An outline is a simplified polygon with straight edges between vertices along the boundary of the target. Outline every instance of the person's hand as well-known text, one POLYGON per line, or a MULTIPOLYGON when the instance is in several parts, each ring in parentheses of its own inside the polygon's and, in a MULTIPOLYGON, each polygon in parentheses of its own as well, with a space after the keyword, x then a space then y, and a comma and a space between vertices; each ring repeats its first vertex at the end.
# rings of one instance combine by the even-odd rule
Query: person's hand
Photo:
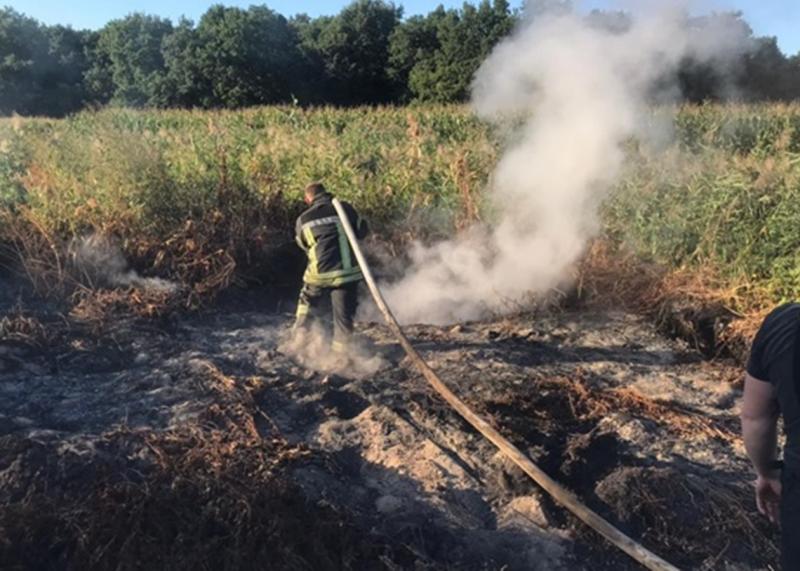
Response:
POLYGON ((755 483, 756 502, 759 512, 767 517, 772 523, 776 523, 779 519, 779 507, 781 492, 781 483, 779 478, 773 477, 767 477, 759 475, 755 483))

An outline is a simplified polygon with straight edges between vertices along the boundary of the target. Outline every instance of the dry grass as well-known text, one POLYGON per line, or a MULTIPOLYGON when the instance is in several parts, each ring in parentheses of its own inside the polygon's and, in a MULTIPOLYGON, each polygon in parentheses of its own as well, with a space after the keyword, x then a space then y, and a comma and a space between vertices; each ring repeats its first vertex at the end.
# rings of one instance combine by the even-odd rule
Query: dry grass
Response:
MULTIPOLYGON (((775 528, 756 512, 750 485, 739 471, 712 470, 676 457, 669 461, 659 457, 643 460, 623 443, 613 425, 603 425, 602 421, 618 412, 659 426, 653 433, 663 433, 678 442, 690 442, 715 450, 727 450, 739 437, 728 423, 672 403, 649 398, 629 388, 603 389, 578 376, 537 379, 520 387, 473 404, 500 430, 533 453, 541 467, 555 475, 595 509, 624 531, 681 568, 710 570, 738 566, 759 569, 778 560, 775 528)), ((597 537, 581 525, 576 528, 583 545, 597 546, 597 537)), ((590 547, 592 557, 603 558, 609 556, 600 547, 590 547)))
POLYGON ((595 304, 624 307, 638 312, 651 312, 669 300, 682 299, 696 305, 707 305, 719 303, 733 311, 741 299, 736 295, 737 287, 724 287, 718 277, 708 270, 670 269, 662 265, 645 262, 635 253, 603 239, 599 239, 592 242, 577 271, 577 293, 580 298, 595 304))
POLYGON ((750 342, 772 306, 768 295, 749 284, 733 284, 707 268, 682 268, 672 269, 658 264, 645 262, 636 254, 614 245, 606 240, 599 239, 593 242, 577 271, 577 295, 581 302, 600 307, 623 308, 651 317, 663 330, 692 342, 694 346, 709 355, 729 355, 743 362, 749 350, 750 342))
POLYGON ((742 439, 739 434, 720 424, 702 413, 687 409, 677 404, 646 397, 634 389, 627 387, 600 390, 591 386, 587 380, 578 377, 574 379, 561 378, 548 380, 545 384, 549 387, 557 387, 566 393, 573 416, 576 420, 596 422, 617 411, 623 411, 634 416, 654 421, 677 437, 686 438, 714 438, 730 442, 742 439))
POLYGON ((246 271, 280 280, 279 270, 274 268, 276 252, 288 240, 291 215, 278 198, 273 198, 244 216, 234 217, 215 210, 199 221, 187 220, 180 228, 161 241, 147 236, 131 237, 123 241, 111 235, 92 235, 92 243, 115 244, 120 263, 126 264, 121 252, 126 251, 130 266, 124 271, 134 272, 131 267, 146 268, 148 275, 171 276, 171 281, 137 277, 131 284, 116 281, 115 269, 98 266, 87 267, 76 254, 75 239, 67 240, 37 221, 35 214, 24 208, 13 214, 0 211, 0 223, 4 245, 0 256, 29 282, 37 296, 71 305, 71 314, 79 320, 97 326, 125 315, 141 317, 160 317, 177 310, 195 308, 210 302, 246 271), (151 287, 148 282, 153 282, 160 287, 151 287))
POLYGON ((43 349, 55 344, 60 334, 52 325, 45 324, 37 318, 26 313, 21 308, 17 308, 0 319, 0 341, 12 341, 43 349))
MULTIPOLYGON (((491 221, 493 213, 483 193, 504 141, 463 107, 312 109, 273 107, 227 112, 106 110, 82 113, 62 121, 22 120, 0 121, 5 152, 0 153, 0 211, 9 216, 0 227, 0 242, 12 246, 38 291, 56 293, 70 277, 63 258, 63 245, 92 232, 117 238, 127 259, 141 274, 173 280, 184 286, 190 305, 201 303, 244 275, 268 282, 283 272, 268 260, 276 244, 291 240, 291 227, 301 189, 309 180, 322 179, 338 194, 354 203, 385 236, 401 239, 446 237, 478 220, 491 221)), ((603 223, 611 244, 629 246, 629 254, 601 263, 603 253, 592 250, 591 272, 582 272, 579 289, 648 309, 662 306, 665 299, 717 305, 746 319, 732 324, 731 337, 746 337, 766 307, 798 295, 797 183, 800 176, 800 107, 796 105, 704 106, 653 109, 657 121, 667 119, 675 124, 675 138, 667 148, 654 153, 635 143, 627 146, 629 169, 603 208, 603 223)))
POLYGON ((36 293, 44 297, 62 298, 77 285, 68 272, 66 266, 66 243, 44 228, 26 211, 12 212, 0 210, 0 246, 0 258, 6 266, 13 267, 23 274, 36 293))
POLYGON ((129 317, 137 317, 150 319, 164 317, 178 311, 184 306, 179 293, 171 291, 131 288, 119 289, 85 290, 79 290, 73 297, 73 306, 69 315, 79 323, 88 326, 94 334, 99 335, 121 319, 129 317))
POLYGON ((597 488, 597 494, 622 523, 637 530, 645 544, 672 553, 673 563, 707 571, 724 568, 727 562, 748 561, 755 566, 769 561, 776 562, 780 556, 773 531, 754 509, 751 490, 746 486, 719 482, 670 468, 632 467, 618 470, 605 479, 597 488))
POLYGON ((214 396, 215 403, 194 423, 163 432, 120 427, 99 437, 91 450, 80 455, 55 445, 13 436, 0 437, 0 466, 14 465, 14 469, 3 474, 4 493, 0 502, 0 560, 7 569, 128 570, 147 568, 186 570, 285 569, 313 569, 332 570, 365 568, 388 553, 386 546, 359 533, 347 514, 308 502, 299 488, 289 482, 284 472, 292 464, 306 461, 310 453, 301 446, 291 445, 277 433, 260 434, 255 421, 258 412, 249 390, 258 388, 258 379, 229 378, 209 362, 196 370, 214 396))
MULTIPOLYGON (((60 458, 60 463, 74 475, 71 484, 52 473, 48 479, 49 492, 29 488, 25 498, 2 506, 0 521, 0 559, 13 568, 106 569, 139 569, 144 561, 149 568, 190 569, 237 569, 258 567, 288 569, 341 569, 357 559, 358 540, 336 513, 307 504, 299 490, 281 477, 281 467, 305 453, 278 440, 261 442, 238 430, 232 434, 223 428, 193 429, 160 434, 122 430, 105 436, 101 443, 108 459, 95 458, 87 468, 77 465, 78 459, 60 458), (146 460, 135 462, 119 461, 130 453, 146 460)), ((15 445, 36 447, 33 443, 12 443, 6 437, 3 448, 12 451, 15 445)), ((35 450, 55 462, 59 462, 56 451, 35 450)), ((211 410, 207 422, 218 421, 219 410, 211 410)))

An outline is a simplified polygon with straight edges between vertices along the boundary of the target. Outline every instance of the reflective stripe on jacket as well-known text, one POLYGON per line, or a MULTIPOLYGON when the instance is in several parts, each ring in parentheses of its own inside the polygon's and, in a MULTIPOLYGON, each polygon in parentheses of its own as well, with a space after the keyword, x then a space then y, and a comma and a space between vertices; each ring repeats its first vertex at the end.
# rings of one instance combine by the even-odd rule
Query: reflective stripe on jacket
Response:
MULTIPOLYGON (((328 193, 317 197, 308 209, 298 218, 296 226, 296 242, 307 253, 308 263, 303 279, 305 283, 322 287, 334 287, 363 279, 362 273, 352 252, 344 230, 332 202, 332 198, 328 193)), ((368 232, 366 223, 349 203, 341 202, 359 239, 364 238, 368 232)))

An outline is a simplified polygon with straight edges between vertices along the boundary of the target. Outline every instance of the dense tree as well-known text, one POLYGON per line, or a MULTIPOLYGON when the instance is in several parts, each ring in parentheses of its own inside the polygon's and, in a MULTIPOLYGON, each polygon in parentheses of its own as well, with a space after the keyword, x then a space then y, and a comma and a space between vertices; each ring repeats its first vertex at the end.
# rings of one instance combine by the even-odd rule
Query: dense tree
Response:
POLYGON ((48 55, 41 69, 39 80, 41 99, 38 106, 41 113, 62 116, 79 109, 86 104, 88 95, 84 81, 84 75, 90 66, 85 48, 92 34, 86 31, 76 31, 67 27, 55 26, 47 29, 48 45, 48 55))
POLYGON ((136 13, 119 20, 112 21, 101 30, 96 42, 91 51, 93 62, 88 74, 92 84, 92 91, 96 98, 101 101, 110 95, 111 102, 122 105, 141 106, 158 106, 167 104, 168 96, 165 87, 165 78, 166 72, 162 48, 163 41, 173 30, 172 24, 167 20, 152 16, 136 13))
POLYGON ((164 38, 162 46, 162 52, 166 69, 164 81, 167 101, 170 106, 191 108, 211 104, 209 95, 211 91, 210 78, 203 75, 199 63, 199 53, 202 47, 193 24, 190 20, 181 19, 170 35, 164 38))
POLYGON ((89 33, 84 50, 89 64, 84 74, 84 89, 91 104, 97 106, 103 105, 109 102, 114 94, 114 84, 111 61, 107 53, 99 47, 100 32, 89 33))
POLYGON ((476 7, 466 3, 461 10, 444 11, 440 8, 429 15, 430 21, 424 25, 418 21, 408 23, 414 27, 406 34, 396 34, 392 62, 396 65, 397 73, 403 74, 407 68, 408 88, 417 99, 442 102, 453 101, 462 101, 467 98, 472 79, 479 66, 495 45, 513 29, 516 19, 506 0, 484 0, 476 7), (403 43, 410 45, 416 55, 414 64, 409 69, 409 54, 403 54, 403 43), (431 34, 435 29, 435 41, 431 34))
MULTIPOLYGON (((336 15, 313 18, 303 14, 287 19, 263 5, 245 9, 214 5, 195 23, 184 19, 177 23, 144 14, 134 14, 111 22, 97 32, 77 31, 61 26, 46 26, 11 9, 0 9, 0 113, 64 115, 89 105, 113 104, 134 106, 227 108, 276 103, 355 105, 423 101, 454 102, 466 100, 475 71, 500 40, 511 32, 519 17, 506 0, 482 0, 476 4, 465 3, 459 10, 440 6, 428 14, 402 19, 402 10, 388 0, 354 0, 336 15)), ((684 98, 698 102, 732 95, 747 100, 787 100, 800 98, 800 54, 789 59, 780 51, 775 38, 756 38, 739 13, 725 13, 689 19, 689 24, 700 37, 716 37, 714 27, 733 23, 753 48, 725 61, 701 64, 687 57, 677 73, 684 98)), ((630 16, 623 12, 594 11, 587 17, 590 24, 623 34, 630 24, 630 16)), ((664 77, 663 89, 654 89, 654 98, 665 92, 674 93, 674 76, 664 77)))
MULTIPOLYGON (((787 59, 780 50, 774 37, 757 38, 755 48, 746 55, 738 83, 745 97, 750 100, 785 100, 800 96, 800 76, 796 67, 792 69, 792 59, 787 59)), ((796 63, 798 58, 793 58, 796 63)))
MULTIPOLYGON (((688 27, 697 44, 701 46, 711 38, 713 42, 726 41, 741 51, 730 50, 709 62, 687 57, 682 61, 676 73, 681 96, 688 101, 697 102, 730 98, 754 101, 789 99, 799 96, 800 92, 792 86, 793 74, 789 62, 779 49, 775 38, 754 38, 752 29, 743 18, 740 11, 688 18, 688 27)), ((623 12, 592 11, 588 19, 593 25, 617 33, 624 33, 631 27, 631 17, 623 12)), ((674 75, 670 74, 655 86, 652 94, 655 101, 662 101, 664 95, 669 102, 674 100, 674 75)))
POLYGON ((796 55, 788 59, 787 64, 787 76, 785 80, 786 89, 785 100, 800 99, 800 51, 796 55))
POLYGON ((413 69, 422 62, 430 61, 441 47, 438 36, 439 23, 447 16, 443 7, 439 6, 435 11, 426 16, 415 16, 397 26, 390 39, 388 67, 387 73, 389 78, 398 87, 398 98, 404 102, 413 99, 414 94, 409 85, 410 76, 413 69))
POLYGON ((36 79, 37 63, 43 59, 45 50, 45 38, 41 28, 34 20, 24 17, 7 8, 0 15, 0 110, 6 114, 13 112, 24 113, 35 113, 35 103, 39 91, 36 79))
POLYGON ((382 0, 356 0, 342 10, 340 14, 332 18, 324 18, 304 30, 303 37, 305 50, 312 60, 321 63, 324 76, 322 84, 325 91, 323 97, 327 101, 343 104, 378 103, 391 101, 398 87, 392 83, 388 73, 389 51, 389 40, 401 17, 402 10, 382 0))
POLYGON ((306 104, 312 104, 325 103, 328 99, 333 83, 326 74, 324 57, 319 48, 319 39, 322 32, 330 23, 333 18, 325 16, 312 19, 306 13, 293 17, 290 23, 297 37, 300 56, 299 64, 301 73, 304 79, 298 91, 297 96, 300 101, 306 104))
POLYGON ((284 17, 263 6, 252 6, 246 10, 215 5, 206 12, 194 30, 188 22, 182 22, 164 45, 164 54, 168 70, 169 85, 175 104, 209 107, 237 107, 286 101, 291 98, 297 85, 300 56, 296 34, 284 17))
POLYGON ((80 108, 84 105, 86 96, 83 80, 83 76, 88 64, 83 50, 89 34, 60 26, 47 27, 8 8, 0 10, 0 113, 41 114, 60 116, 80 108))

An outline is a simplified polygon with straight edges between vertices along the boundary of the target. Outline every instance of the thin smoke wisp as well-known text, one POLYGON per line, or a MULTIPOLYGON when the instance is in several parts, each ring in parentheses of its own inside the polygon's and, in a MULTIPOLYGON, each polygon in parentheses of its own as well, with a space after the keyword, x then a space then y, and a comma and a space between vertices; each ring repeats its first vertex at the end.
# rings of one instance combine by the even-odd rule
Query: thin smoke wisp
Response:
POLYGON ((175 292, 178 288, 177 284, 161 278, 143 277, 134 270, 130 268, 119 246, 110 239, 100 234, 93 234, 74 239, 69 248, 70 260, 75 271, 86 281, 94 287, 136 287, 141 289, 164 292, 175 292))

